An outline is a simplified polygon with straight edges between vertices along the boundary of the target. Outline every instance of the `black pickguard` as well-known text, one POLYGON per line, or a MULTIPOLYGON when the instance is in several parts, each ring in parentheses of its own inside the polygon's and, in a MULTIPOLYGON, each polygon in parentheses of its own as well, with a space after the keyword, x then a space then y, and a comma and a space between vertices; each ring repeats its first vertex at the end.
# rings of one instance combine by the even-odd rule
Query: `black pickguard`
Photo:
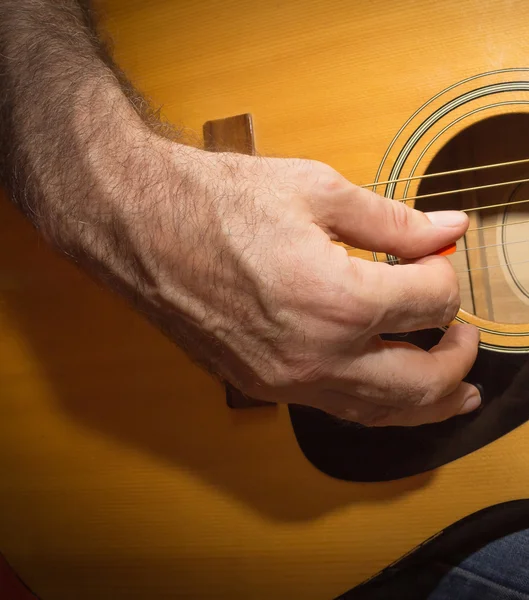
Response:
MULTIPOLYGON (((444 422, 409 428, 403 427, 369 428, 342 422, 316 409, 294 405, 290 406, 290 414, 295 434, 301 449, 310 462, 326 474, 343 480, 371 482, 397 479, 421 473, 441 466, 480 448, 511 431, 529 419, 529 354, 516 354, 500 353, 482 349, 472 370, 466 380, 479 386, 482 392, 483 405, 476 413, 453 418, 444 422)), ((439 341, 443 332, 436 330, 428 330, 407 335, 406 341, 428 349, 439 341)))

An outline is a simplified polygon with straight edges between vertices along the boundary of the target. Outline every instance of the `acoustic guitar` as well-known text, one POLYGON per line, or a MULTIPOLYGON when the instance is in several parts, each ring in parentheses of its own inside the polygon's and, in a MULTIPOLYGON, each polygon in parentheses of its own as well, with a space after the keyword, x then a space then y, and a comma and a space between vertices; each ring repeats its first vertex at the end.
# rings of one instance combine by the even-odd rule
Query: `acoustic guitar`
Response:
MULTIPOLYGON (((318 159, 331 165, 350 180, 422 210, 456 208, 468 211, 471 227, 449 258, 458 274, 463 302, 457 320, 476 324, 482 333, 479 357, 468 379, 481 387, 484 407, 474 414, 423 427, 370 429, 337 421, 316 410, 253 402, 206 375, 115 295, 95 283, 47 247, 4 197, 0 210, 0 551, 29 588, 43 600, 197 598, 330 600, 348 592, 429 539, 488 508, 513 506, 520 526, 528 513, 522 500, 529 498, 529 331, 529 5, 521 1, 348 1, 154 0, 102 0, 105 27, 114 38, 117 62, 172 122, 204 136, 205 147, 318 159)), ((425 347, 436 343, 443 331, 407 333, 406 340, 425 347)), ((395 257, 349 248, 350 253, 363 259, 395 262, 395 257)), ((481 531, 497 532, 490 518, 481 531)))

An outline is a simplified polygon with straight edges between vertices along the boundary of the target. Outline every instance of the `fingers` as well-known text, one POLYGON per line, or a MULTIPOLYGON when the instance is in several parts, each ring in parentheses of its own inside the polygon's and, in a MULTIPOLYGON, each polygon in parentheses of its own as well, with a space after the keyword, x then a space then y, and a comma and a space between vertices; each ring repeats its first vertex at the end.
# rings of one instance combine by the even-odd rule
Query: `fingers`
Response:
POLYGON ((382 406, 360 400, 351 396, 329 392, 322 395, 318 407, 326 412, 344 420, 372 427, 400 426, 409 427, 444 421, 454 416, 470 413, 479 407, 481 403, 481 399, 475 387, 467 383, 461 383, 454 392, 442 398, 436 403, 420 407, 406 407, 402 408, 382 406))
POLYGON ((429 256, 411 264, 393 266, 385 264, 351 259, 357 270, 362 291, 371 297, 374 315, 372 327, 372 333, 400 333, 444 326, 452 322, 460 307, 459 285, 457 275, 446 258, 439 256, 429 256))
POLYGON ((437 402, 430 405, 400 410, 395 409, 377 419, 372 421, 370 425, 379 427, 386 426, 415 426, 443 421, 454 416, 470 413, 479 407, 481 403, 481 399, 479 393, 474 386, 467 383, 461 383, 455 391, 447 396, 442 398, 437 402))
POLYGON ((475 326, 464 324, 455 324, 448 329, 438 344, 429 350, 428 354, 435 362, 434 364, 446 369, 457 378, 462 379, 466 376, 472 367, 476 359, 478 350, 479 338, 479 331, 475 326))
POLYGON ((478 329, 470 325, 458 324, 449 328, 438 344, 428 352, 412 346, 412 352, 407 348, 408 344, 398 344, 386 343, 388 349, 386 353, 387 361, 387 374, 396 377, 401 372, 400 387, 401 398, 407 395, 407 402, 415 406, 424 406, 436 403, 441 399, 454 392, 473 366, 477 356, 479 340, 479 334, 478 329))
POLYGON ((478 336, 474 326, 456 325, 449 329, 438 345, 427 352, 408 344, 378 343, 378 349, 367 353, 360 365, 356 361, 350 373, 342 373, 341 381, 334 390, 325 390, 318 399, 319 408, 342 419, 356 422, 369 426, 413 426, 442 421, 459 414, 465 414, 474 410, 480 405, 481 399, 478 390, 472 385, 462 381, 470 370, 477 354, 478 336))
POLYGON ((353 361, 350 367, 340 372, 340 380, 336 382, 335 389, 373 403, 403 409, 432 405, 455 391, 474 364, 478 352, 479 332, 474 326, 458 324, 450 327, 439 343, 428 352, 407 343, 388 342, 375 339, 367 346, 362 357, 353 361))
POLYGON ((320 225, 330 230, 342 241, 362 249, 388 253, 403 258, 416 258, 428 255, 454 242, 462 236, 468 227, 468 219, 465 213, 457 211, 443 211, 426 214, 411 208, 401 202, 384 198, 370 191, 350 184, 321 203, 313 208, 320 225))

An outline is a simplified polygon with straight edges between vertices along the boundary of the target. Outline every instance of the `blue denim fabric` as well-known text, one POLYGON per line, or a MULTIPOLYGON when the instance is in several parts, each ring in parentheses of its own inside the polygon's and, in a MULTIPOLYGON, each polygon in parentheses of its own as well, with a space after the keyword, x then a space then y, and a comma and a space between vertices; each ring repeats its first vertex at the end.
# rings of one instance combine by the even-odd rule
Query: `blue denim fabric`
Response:
POLYGON ((473 514, 452 525, 388 567, 371 579, 339 596, 336 600, 529 600, 529 499, 509 502, 493 506, 473 514))
POLYGON ((499 539, 489 544, 466 558, 456 566, 448 565, 441 566, 451 568, 445 576, 440 580, 435 589, 426 599, 431 600, 529 600, 529 529, 499 539))

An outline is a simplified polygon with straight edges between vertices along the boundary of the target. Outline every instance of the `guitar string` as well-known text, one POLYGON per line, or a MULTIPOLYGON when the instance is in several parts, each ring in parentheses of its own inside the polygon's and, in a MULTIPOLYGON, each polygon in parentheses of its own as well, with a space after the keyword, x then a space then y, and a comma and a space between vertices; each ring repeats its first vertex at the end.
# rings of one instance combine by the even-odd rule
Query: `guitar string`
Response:
POLYGON ((489 265, 482 267, 477 267, 461 271, 456 271, 457 274, 469 273, 475 271, 493 269, 491 268, 508 267, 529 263, 529 259, 525 260, 512 263, 504 263, 496 265, 489 265))
POLYGON ((529 223, 529 219, 524 219, 526 220, 519 221, 512 223, 505 223, 493 225, 482 226, 468 229, 466 233, 485 230, 495 228, 511 226, 527 223, 529 223))
MULTIPOLYGON (((481 211, 489 209, 515 205, 529 203, 529 199, 524 199, 522 200, 514 201, 482 206, 464 209, 460 209, 459 212, 467 212, 465 213, 472 212, 481 211)), ((407 199, 394 199, 394 201, 402 202, 403 203, 407 201, 407 199)))
MULTIPOLYGON (((515 165, 529 163, 529 158, 519 160, 485 165, 409 177, 388 180, 359 186, 363 188, 370 188, 385 185, 451 175, 515 165)), ((529 178, 496 183, 427 194, 422 194, 393 200, 405 203, 414 200, 474 191, 529 182, 529 178)), ((513 205, 529 203, 529 199, 517 200, 519 201, 501 203, 464 209, 460 212, 473 212, 513 205)), ((493 268, 506 267, 522 264, 529 263, 529 259, 513 263, 504 263, 497 265, 489 265, 482 267, 477 267, 455 272, 459 274, 468 273, 479 270, 485 270, 493 268)), ((509 245, 522 243, 529 240, 521 240, 510 242, 504 242, 497 244, 490 244, 456 250, 456 253, 466 252, 494 247, 504 247, 509 245)), ((497 225, 482 226, 469 229, 466 233, 494 228, 511 226, 525 223, 529 223, 529 218, 515 223, 505 223, 497 225)), ((393 265, 394 261, 380 261, 393 265)), ((345 248, 354 249, 353 247, 346 245, 345 248)))
POLYGON ((437 177, 477 171, 521 164, 529 162, 529 158, 519 160, 478 166, 446 171, 414 176, 394 179, 361 185, 362 188, 367 188, 380 186, 397 183, 419 180, 437 177))
MULTIPOLYGON (((514 165, 526 163, 529 163, 529 158, 519 160, 478 166, 455 170, 415 176, 384 181, 380 182, 361 185, 362 188, 375 187, 379 185, 425 179, 428 178, 468 172, 514 165)), ((498 182, 484 185, 455 189, 432 193, 415 195, 403 198, 392 198, 394 201, 407 202, 419 199, 429 198, 494 188, 510 185, 516 185, 529 182, 529 177, 523 179, 498 182)), ((477 210, 485 210, 488 208, 496 208, 511 204, 529 202, 529 198, 528 200, 493 205, 468 209, 465 209, 461 212, 469 212, 477 210)))
POLYGON ((454 254, 476 250, 492 248, 497 247, 503 247, 523 243, 529 242, 529 239, 525 239, 523 240, 517 240, 509 242, 505 242, 493 244, 487 244, 475 247, 463 248, 453 253, 454 254))
POLYGON ((457 189, 425 194, 416 195, 403 198, 395 198, 392 200, 403 201, 409 201, 426 198, 430 198, 467 192, 487 189, 510 185, 514 185, 529 182, 529 177, 524 179, 509 181, 497 182, 490 184, 457 189))

